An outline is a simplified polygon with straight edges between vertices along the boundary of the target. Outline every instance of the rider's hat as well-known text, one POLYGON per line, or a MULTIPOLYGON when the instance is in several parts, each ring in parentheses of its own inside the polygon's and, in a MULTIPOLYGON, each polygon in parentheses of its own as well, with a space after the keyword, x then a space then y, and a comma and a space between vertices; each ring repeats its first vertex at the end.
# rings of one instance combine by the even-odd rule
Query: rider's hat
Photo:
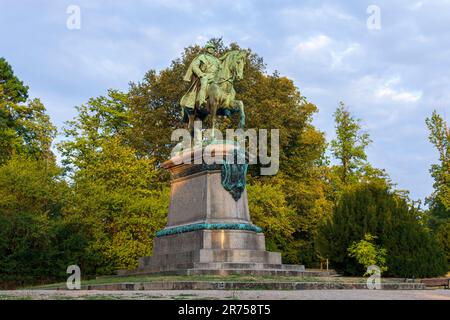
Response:
POLYGON ((205 49, 212 48, 216 49, 216 44, 214 42, 210 41, 208 41, 205 45, 205 49))

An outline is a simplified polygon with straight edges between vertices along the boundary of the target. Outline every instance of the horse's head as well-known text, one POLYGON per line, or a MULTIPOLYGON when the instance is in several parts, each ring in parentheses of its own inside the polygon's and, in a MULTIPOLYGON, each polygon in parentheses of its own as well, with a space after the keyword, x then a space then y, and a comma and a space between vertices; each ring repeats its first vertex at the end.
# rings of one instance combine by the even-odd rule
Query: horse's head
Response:
POLYGON ((239 80, 243 79, 244 65, 245 67, 246 59, 248 54, 247 52, 243 50, 239 50, 236 54, 234 61, 236 63, 232 64, 233 68, 232 72, 237 80, 239 80))
POLYGON ((243 73, 246 60, 248 53, 244 50, 234 50, 225 54, 221 59, 223 60, 225 68, 226 67, 228 67, 228 71, 232 74, 233 78, 237 80, 241 80, 243 77, 243 73))

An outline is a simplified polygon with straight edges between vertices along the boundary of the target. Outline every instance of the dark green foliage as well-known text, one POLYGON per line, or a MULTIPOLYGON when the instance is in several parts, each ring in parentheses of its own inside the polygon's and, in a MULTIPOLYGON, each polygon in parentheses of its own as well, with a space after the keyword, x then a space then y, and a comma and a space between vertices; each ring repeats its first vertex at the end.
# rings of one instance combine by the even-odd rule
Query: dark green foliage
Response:
MULTIPOLYGON (((272 248, 276 247, 282 252, 285 263, 305 263, 310 266, 317 262, 317 251, 313 242, 322 219, 331 213, 331 202, 327 200, 325 191, 326 185, 322 178, 323 171, 319 164, 326 147, 325 136, 312 125, 313 116, 317 111, 317 107, 305 99, 291 80, 276 73, 267 75, 263 59, 249 49, 249 53, 242 81, 235 82, 236 98, 243 101, 246 109, 247 128, 280 129, 280 170, 277 177, 261 177, 259 164, 249 166, 249 184, 258 183, 255 187, 267 190, 277 199, 283 199, 283 206, 279 210, 293 211, 292 224, 294 231, 289 241, 285 240, 289 245, 281 245, 279 239, 275 240, 271 233, 267 238, 267 244, 272 248), (276 179, 283 180, 276 189, 272 188, 276 179)), ((169 157, 170 151, 174 144, 170 140, 171 130, 182 126, 179 100, 187 88, 188 83, 184 83, 182 79, 190 62, 201 49, 198 45, 186 48, 181 58, 174 60, 171 66, 159 72, 151 70, 146 74, 142 82, 130 85, 129 98, 130 130, 126 138, 139 154, 154 157, 157 163, 164 161, 169 157)), ((270 215, 279 215, 278 208, 258 201, 261 207, 268 206, 267 210, 260 218, 260 223, 264 225, 273 220, 270 215)), ((220 129, 237 126, 237 118, 220 119, 220 129)), ((224 45, 220 40, 216 40, 221 54, 230 49, 240 49, 236 44, 224 45)), ((163 177, 164 171, 159 169, 159 174, 163 177)), ((270 197, 264 197, 265 201, 269 201, 270 197)))
POLYGON ((0 165, 16 154, 31 156, 37 159, 46 159, 50 160, 54 157, 50 150, 51 143, 56 133, 56 128, 52 125, 48 116, 45 112, 45 108, 39 99, 33 99, 27 102, 28 96, 28 88, 15 76, 11 67, 3 58, 0 58, 0 165))
MULTIPOLYGON (((106 95, 94 98, 78 108, 78 116, 65 129, 66 139, 59 146, 63 161, 63 169, 57 167, 50 147, 56 132, 39 99, 28 100, 28 89, 15 75, 7 62, 0 58, 0 287, 66 279, 66 266, 75 264, 81 267, 82 275, 109 274, 117 269, 134 268, 139 257, 151 254, 153 235, 165 225, 169 199, 168 173, 157 166, 170 157, 172 129, 181 127, 181 112, 178 103, 188 84, 181 81, 188 65, 201 48, 194 46, 186 48, 182 56, 161 72, 150 70, 140 83, 132 83, 128 93, 110 89, 106 95)), ((325 156, 327 145, 324 135, 311 124, 317 107, 302 96, 291 80, 276 73, 266 74, 263 59, 248 49, 249 54, 243 80, 236 83, 237 98, 246 105, 247 128, 280 129, 280 170, 277 176, 259 176, 259 165, 250 166, 248 178, 249 205, 253 222, 264 229, 268 250, 281 251, 284 263, 302 263, 309 267, 317 267, 319 258, 329 258, 337 269, 348 274, 362 275, 365 271, 348 253, 348 247, 368 234, 376 236, 375 245, 386 250, 387 276, 419 277, 440 275, 446 271, 446 258, 432 234, 436 231, 438 242, 448 255, 449 241, 449 192, 448 129, 436 113, 427 123, 431 133, 430 140, 439 149, 440 163, 431 167, 436 191, 429 199, 431 232, 425 226, 424 214, 397 193, 390 192, 391 183, 385 171, 371 167, 364 150, 370 141, 368 134, 361 131, 360 123, 341 104, 335 115, 337 138, 331 144, 332 155, 340 162, 332 167, 325 156)), ((237 118, 221 118, 219 128, 235 127, 237 118)), ((220 39, 214 39, 221 53, 231 49, 240 49, 236 44, 225 46, 220 39)))
POLYGON ((65 132, 70 139, 62 142, 59 146, 63 156, 63 162, 71 173, 73 193, 68 197, 64 212, 66 218, 88 222, 92 229, 93 238, 88 247, 90 254, 94 258, 93 265, 96 274, 109 274, 118 269, 131 269, 137 267, 138 258, 151 254, 153 237, 156 232, 164 227, 168 210, 168 190, 159 181, 154 158, 147 155, 138 156, 135 148, 129 144, 130 116, 127 95, 114 90, 109 90, 108 95, 90 99, 88 103, 78 108, 79 114, 74 120, 69 122, 65 132))
POLYGON ((450 270, 450 219, 446 222, 441 224, 439 228, 437 229, 436 234, 436 235, 438 242, 445 252, 446 252, 447 256, 448 269, 450 270))
POLYGON ((14 103, 21 103, 25 102, 28 98, 28 86, 25 86, 22 81, 21 81, 15 76, 12 68, 9 64, 4 58, 0 58, 0 84, 3 88, 3 92, 5 96, 7 101, 14 103))
POLYGON ((0 286, 5 287, 49 281, 62 280, 67 276, 65 272, 68 265, 76 263, 85 266, 84 262, 88 256, 85 251, 89 238, 86 225, 81 221, 70 221, 62 219, 61 213, 67 189, 66 183, 60 179, 60 170, 51 164, 22 157, 11 159, 8 163, 0 167, 0 286))
POLYGON ((406 277, 425 277, 438 276, 446 273, 447 269, 445 256, 431 233, 424 228, 420 222, 417 210, 409 205, 406 200, 399 196, 390 192, 387 187, 377 184, 366 184, 353 187, 344 192, 335 210, 332 220, 322 228, 320 245, 322 251, 332 262, 336 269, 349 275, 361 275, 365 272, 355 259, 348 256, 348 248, 353 242, 362 240, 365 234, 369 233, 377 237, 376 244, 387 250, 387 276, 406 277))

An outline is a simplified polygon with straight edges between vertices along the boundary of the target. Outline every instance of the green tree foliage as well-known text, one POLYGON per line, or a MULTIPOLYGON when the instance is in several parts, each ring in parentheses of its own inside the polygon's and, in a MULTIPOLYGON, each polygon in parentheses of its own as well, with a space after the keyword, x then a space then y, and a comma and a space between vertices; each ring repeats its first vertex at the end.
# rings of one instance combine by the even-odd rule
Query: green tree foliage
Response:
POLYGON ((56 128, 52 125, 48 116, 45 112, 45 108, 39 99, 33 99, 24 104, 27 100, 28 96, 28 88, 15 76, 11 67, 3 58, 0 58, 0 164, 2 164, 15 154, 30 155, 37 159, 44 159, 51 160, 53 156, 50 150, 51 142, 55 136, 56 132, 56 128))
MULTIPOLYGON (((244 79, 235 84, 237 99, 242 100, 246 108, 247 128, 280 129, 280 170, 279 174, 283 181, 278 190, 272 190, 280 193, 278 197, 284 197, 296 213, 293 224, 294 228, 293 239, 296 255, 284 253, 285 262, 301 262, 310 264, 317 262, 317 251, 314 246, 314 239, 321 221, 331 213, 331 204, 327 198, 325 189, 327 185, 323 178, 324 171, 321 165, 321 159, 326 148, 325 136, 312 125, 312 118, 318 108, 303 97, 290 79, 281 76, 276 72, 269 76, 265 71, 265 65, 261 57, 247 49, 249 53, 244 71, 244 79)), ((189 85, 181 80, 190 62, 202 50, 198 45, 186 48, 180 59, 173 60, 171 66, 158 73, 154 70, 150 70, 141 82, 132 84, 129 92, 130 120, 131 129, 128 139, 141 155, 155 157, 157 163, 167 160, 173 145, 170 140, 172 130, 181 126, 181 116, 179 100, 189 85)), ((269 189, 273 182, 272 177, 259 177, 259 165, 252 165, 249 170, 252 176, 249 180, 251 185, 258 180, 258 187, 264 188, 265 183, 269 189)), ((225 47, 221 40, 213 39, 219 46, 219 55, 231 49, 240 49, 235 43, 225 47)), ((237 118, 221 119, 220 128, 225 128, 236 125, 237 118)), ((270 211, 265 219, 270 220, 270 211)), ((268 224, 260 220, 263 225, 268 224)))
POLYGON ((438 222, 447 222, 450 218, 450 130, 442 117, 435 111, 434 111, 431 117, 426 119, 426 124, 430 132, 429 137, 430 142, 435 146, 439 154, 439 163, 432 165, 430 172, 434 180, 434 193, 427 199, 427 203, 429 204, 432 211, 435 225, 440 223, 438 222))
POLYGON ((266 240, 267 249, 273 251, 281 251, 284 259, 295 259, 298 252, 292 252, 293 235, 295 231, 294 222, 296 218, 296 210, 287 204, 282 188, 281 184, 266 184, 259 182, 255 182, 254 184, 247 187, 249 203, 249 209, 251 213, 252 222, 263 229, 266 240))
POLYGON ((450 269, 450 183, 450 130, 447 124, 441 116, 435 110, 431 117, 426 119, 426 124, 429 131, 429 140, 437 149, 439 156, 439 163, 431 165, 430 173, 434 180, 434 191, 432 195, 425 200, 429 207, 430 214, 429 225, 435 231, 438 241, 447 254, 448 265, 450 269))
POLYGON ((331 166, 329 178, 334 190, 334 199, 337 200, 340 192, 344 191, 348 187, 359 183, 374 182, 384 185, 392 185, 388 176, 384 170, 375 168, 371 166, 367 159, 366 148, 372 142, 368 133, 362 130, 361 119, 357 119, 353 117, 343 102, 340 103, 334 114, 336 133, 336 138, 330 142, 330 147, 333 157, 338 161, 338 165, 331 166))
POLYGON ((138 258, 151 254, 153 234, 164 227, 168 208, 168 189, 159 184, 157 172, 153 158, 146 156, 137 156, 136 150, 127 143, 126 136, 129 129, 127 99, 127 95, 110 89, 107 96, 92 99, 85 105, 78 108, 79 114, 64 131, 69 139, 59 145, 64 161, 72 169, 73 192, 65 209, 65 216, 87 222, 91 225, 94 241, 90 243, 89 249, 91 256, 95 257, 94 265, 95 273, 100 274, 110 273, 119 268, 123 269, 136 267, 138 258))
POLYGON ((61 169, 56 166, 54 157, 50 149, 56 131, 39 99, 28 100, 28 88, 15 76, 11 67, 4 59, 0 59, 0 286, 5 287, 29 283, 60 280, 66 277, 66 269, 69 264, 77 264, 84 268, 88 265, 88 257, 85 249, 90 240, 87 226, 83 221, 65 220, 61 214, 69 192, 68 184, 62 179, 61 169))
POLYGON ((450 220, 445 221, 447 222, 441 224, 437 230, 436 233, 436 237, 438 242, 445 252, 446 252, 447 256, 447 260, 449 271, 450 269, 450 220))
POLYGON ((366 163, 367 157, 365 150, 371 141, 367 132, 361 132, 360 119, 354 119, 346 108, 343 102, 341 102, 334 115, 336 126, 336 139, 331 141, 331 149, 334 157, 339 160, 340 165, 337 169, 340 179, 343 184, 354 182, 357 177, 355 171, 359 169, 366 163))
POLYGON ((58 148, 63 158, 62 162, 66 167, 70 171, 83 169, 87 166, 96 161, 101 145, 104 141, 117 136, 123 137, 129 125, 128 98, 126 94, 116 90, 109 90, 107 95, 89 99, 87 104, 77 107, 78 114, 75 119, 67 122, 67 126, 64 129, 64 134, 68 138, 59 144, 58 148))
POLYGON ((358 185, 344 192, 334 212, 333 218, 322 228, 320 242, 321 251, 329 258, 336 269, 346 274, 353 275, 359 275, 365 272, 363 268, 353 257, 349 257, 347 250, 355 241, 359 241, 368 233, 375 236, 377 245, 387 250, 386 264, 388 268, 386 275, 400 277, 427 277, 445 274, 447 270, 446 260, 443 252, 437 243, 433 235, 418 221, 419 217, 416 208, 410 206, 405 199, 389 191, 387 187, 374 183, 358 185))
POLYGON ((67 266, 71 264, 77 264, 84 267, 86 259, 85 248, 89 240, 85 224, 81 221, 66 221, 62 219, 61 212, 69 186, 61 178, 61 170, 51 163, 45 161, 22 157, 14 157, 0 168, 0 286, 5 287, 38 282, 64 279, 67 266))
POLYGON ((26 86, 16 77, 12 68, 8 62, 4 58, 0 58, 0 85, 3 89, 4 99, 9 102, 14 103, 23 103, 27 101, 28 97, 28 86, 26 86))
MULTIPOLYGON (((380 270, 381 273, 387 270, 386 263, 386 259, 387 253, 386 249, 382 248, 378 248, 374 243, 375 237, 368 233, 364 235, 364 238, 358 242, 353 242, 348 250, 349 257, 355 258, 359 264, 361 264, 366 270, 370 266, 377 266, 380 270)), ((371 275, 366 271, 364 275, 371 275)))
POLYGON ((97 158, 82 169, 76 172, 73 178, 74 184, 74 193, 64 213, 72 218, 76 217, 83 221, 88 221, 91 226, 95 240, 89 245, 93 256, 97 257, 95 264, 95 272, 99 274, 110 273, 117 269, 124 269, 137 267, 137 258, 151 254, 154 233, 165 226, 168 207, 168 188, 158 189, 151 183, 154 181, 156 172, 152 161, 145 158, 137 159, 134 150, 129 147, 123 145, 119 138, 112 138, 101 142, 101 151, 97 153, 97 158))
MULTIPOLYGON (((5 60, 0 58, 0 281, 17 280, 31 282, 64 277, 67 264, 78 264, 84 274, 108 274, 117 269, 134 268, 139 257, 151 254, 154 234, 165 226, 169 199, 168 174, 158 166, 168 158, 175 143, 170 141, 172 130, 181 127, 181 112, 178 101, 190 84, 181 81, 188 65, 201 50, 200 46, 190 46, 167 68, 158 72, 150 69, 140 83, 131 83, 128 93, 110 89, 106 95, 91 99, 85 104, 77 108, 78 114, 64 129, 66 138, 59 146, 66 175, 63 179, 50 150, 55 131, 40 100, 28 100, 28 89, 15 75, 5 60)), ((248 128, 280 129, 280 170, 276 177, 259 176, 259 165, 250 166, 248 181, 249 205, 253 222, 264 229, 268 249, 282 252, 284 263, 303 263, 309 267, 317 265, 319 258, 329 258, 337 269, 348 274, 363 274, 365 263, 384 256, 378 248, 385 248, 389 276, 432 276, 442 274, 446 268, 444 256, 430 231, 424 227, 424 215, 399 192, 390 192, 392 185, 385 171, 371 167, 364 152, 370 141, 368 134, 362 131, 360 120, 354 119, 342 102, 335 113, 336 139, 331 142, 331 153, 339 162, 331 168, 325 155, 327 146, 324 135, 311 124, 317 107, 305 98, 291 80, 276 73, 267 75, 262 57, 248 49, 244 79, 235 84, 238 99, 243 100, 246 110, 248 128), (370 233, 374 238, 363 238, 370 233)), ((431 168, 436 191, 429 199, 433 230, 437 230, 438 242, 448 251, 448 144, 448 127, 436 113, 426 122, 430 130, 430 140, 440 152, 440 163, 431 168)), ((217 45, 220 53, 239 48, 235 43, 226 47, 220 39, 212 39, 217 45)), ((219 128, 235 127, 237 118, 219 120, 219 128)))

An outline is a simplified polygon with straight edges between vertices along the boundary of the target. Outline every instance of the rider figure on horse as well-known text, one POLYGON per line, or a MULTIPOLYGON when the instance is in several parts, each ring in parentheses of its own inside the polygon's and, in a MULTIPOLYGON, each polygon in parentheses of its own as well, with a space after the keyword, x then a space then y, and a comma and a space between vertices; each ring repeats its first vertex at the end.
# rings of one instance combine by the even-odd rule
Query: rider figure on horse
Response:
POLYGON ((216 45, 212 42, 208 42, 205 46, 205 51, 193 59, 183 79, 184 81, 191 82, 188 92, 182 97, 180 103, 181 107, 185 107, 193 110, 196 106, 200 108, 207 105, 207 90, 210 83, 214 80, 221 65, 220 59, 216 57, 216 45))
POLYGON ((204 51, 194 58, 188 68, 183 80, 190 82, 189 90, 183 95, 180 101, 183 115, 183 121, 188 123, 188 128, 194 138, 196 136, 194 123, 197 119, 203 122, 208 116, 210 123, 211 130, 213 139, 217 115, 228 117, 234 113, 239 112, 240 118, 238 127, 243 128, 245 124, 245 115, 243 101, 235 99, 236 93, 233 86, 234 81, 242 79, 247 52, 243 50, 231 50, 227 52, 219 59, 216 55, 216 45, 210 41, 205 46, 204 51))

